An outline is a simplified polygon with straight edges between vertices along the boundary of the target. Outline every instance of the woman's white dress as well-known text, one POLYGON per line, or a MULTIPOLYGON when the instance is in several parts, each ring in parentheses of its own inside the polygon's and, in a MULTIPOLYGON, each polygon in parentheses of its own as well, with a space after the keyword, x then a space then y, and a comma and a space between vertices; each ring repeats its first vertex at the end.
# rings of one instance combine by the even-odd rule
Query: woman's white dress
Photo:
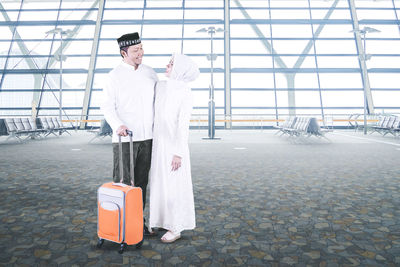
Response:
POLYGON ((177 80, 169 79, 171 80, 159 82, 156 87, 155 109, 152 158, 149 183, 150 185, 150 215, 149 224, 151 228, 156 227, 167 229, 176 232, 193 229, 195 228, 195 213, 191 174, 190 157, 188 143, 189 128, 192 106, 192 95, 191 90, 185 82, 177 80), (171 163, 174 155, 181 157, 181 166, 178 170, 172 171, 171 163))

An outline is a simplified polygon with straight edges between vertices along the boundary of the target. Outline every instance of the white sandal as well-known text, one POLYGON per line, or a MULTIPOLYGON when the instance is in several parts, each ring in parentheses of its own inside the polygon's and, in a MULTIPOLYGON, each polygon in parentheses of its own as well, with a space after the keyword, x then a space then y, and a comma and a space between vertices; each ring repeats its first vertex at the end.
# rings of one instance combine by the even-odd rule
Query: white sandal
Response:
POLYGON ((181 235, 180 233, 176 233, 176 234, 170 231, 168 231, 161 237, 161 241, 164 243, 171 243, 179 239, 180 237, 181 239, 181 235))

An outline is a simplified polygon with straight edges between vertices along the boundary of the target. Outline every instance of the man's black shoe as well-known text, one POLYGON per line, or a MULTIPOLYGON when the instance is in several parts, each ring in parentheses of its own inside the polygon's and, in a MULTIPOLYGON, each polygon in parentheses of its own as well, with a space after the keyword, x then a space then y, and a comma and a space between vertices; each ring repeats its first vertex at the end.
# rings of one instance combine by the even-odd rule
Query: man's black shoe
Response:
POLYGON ((156 230, 152 229, 151 233, 146 225, 144 225, 144 236, 150 236, 148 237, 157 236, 158 234, 158 232, 156 230))

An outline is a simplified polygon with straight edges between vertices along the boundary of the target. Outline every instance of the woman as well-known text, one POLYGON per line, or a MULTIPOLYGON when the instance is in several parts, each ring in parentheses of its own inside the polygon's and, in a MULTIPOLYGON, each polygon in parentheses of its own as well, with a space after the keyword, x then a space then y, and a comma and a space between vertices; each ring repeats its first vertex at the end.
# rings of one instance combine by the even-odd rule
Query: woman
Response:
POLYGON ((156 227, 168 230, 160 240, 165 243, 170 243, 180 238, 182 230, 190 230, 195 228, 195 215, 188 142, 189 128, 192 106, 191 88, 186 84, 196 79, 199 74, 199 70, 195 63, 187 56, 179 54, 175 54, 167 66, 165 75, 170 79, 157 83, 156 90, 153 141, 153 145, 150 176, 150 229, 156 227))

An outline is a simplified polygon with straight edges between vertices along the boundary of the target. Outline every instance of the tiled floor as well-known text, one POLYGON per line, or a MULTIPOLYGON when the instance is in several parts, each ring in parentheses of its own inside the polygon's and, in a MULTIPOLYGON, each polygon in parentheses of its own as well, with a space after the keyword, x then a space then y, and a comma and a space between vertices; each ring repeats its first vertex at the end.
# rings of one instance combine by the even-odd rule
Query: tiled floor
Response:
POLYGON ((133 264, 147 266, 226 266, 400 266, 400 139, 376 134, 367 136, 349 131, 336 131, 327 135, 330 141, 313 137, 308 139, 291 139, 274 135, 275 131, 216 131, 221 140, 201 140, 207 132, 192 130, 190 142, 197 225, 196 230, 184 232, 181 240, 169 245, 162 244, 157 238, 146 239, 140 251, 131 247, 122 255, 117 253, 118 245, 106 242, 101 249, 96 249, 96 190, 102 183, 110 181, 112 161, 110 139, 88 143, 92 136, 82 131, 71 136, 51 137, 44 140, 30 140, 22 144, 0 140, 0 265, 5 266, 116 266, 133 264))

